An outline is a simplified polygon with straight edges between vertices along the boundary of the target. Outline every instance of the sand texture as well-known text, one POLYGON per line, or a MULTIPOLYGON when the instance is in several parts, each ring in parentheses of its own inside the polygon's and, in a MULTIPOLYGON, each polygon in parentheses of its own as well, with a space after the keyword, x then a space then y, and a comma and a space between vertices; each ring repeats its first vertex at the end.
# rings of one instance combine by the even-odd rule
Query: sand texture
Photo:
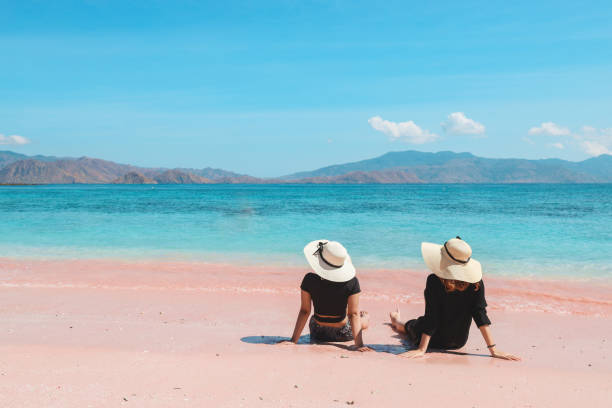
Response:
POLYGON ((498 348, 522 356, 520 363, 491 359, 475 326, 466 347, 453 353, 432 352, 415 361, 396 356, 409 346, 388 327, 388 312, 398 303, 405 318, 418 316, 423 310, 423 289, 426 271, 359 271, 363 293, 361 307, 369 311, 373 322, 364 339, 375 351, 363 354, 347 350, 345 345, 307 345, 283 346, 272 344, 291 333, 299 304, 298 286, 306 269, 152 261, 146 262, 107 260, 31 260, 0 258, 0 407, 8 407, 274 407, 390 407, 399 405, 474 407, 610 407, 612 395, 612 290, 604 284, 589 282, 514 280, 486 277, 489 311, 498 348))

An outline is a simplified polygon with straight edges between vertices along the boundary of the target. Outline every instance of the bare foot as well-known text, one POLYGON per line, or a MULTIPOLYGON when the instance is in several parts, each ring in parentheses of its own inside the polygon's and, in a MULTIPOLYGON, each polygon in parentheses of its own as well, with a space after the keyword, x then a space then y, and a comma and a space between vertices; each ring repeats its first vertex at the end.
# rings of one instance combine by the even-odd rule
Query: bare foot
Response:
POLYGON ((404 332, 404 324, 401 320, 399 305, 394 312, 390 312, 390 318, 392 327, 397 331, 404 332))
POLYGON ((360 315, 361 321, 362 330, 366 330, 369 326, 370 322, 369 313, 366 311, 360 311, 360 315))
POLYGON ((391 323, 394 327, 396 324, 396 323, 400 321, 400 311, 398 306, 396 309, 396 311, 390 312, 390 315, 391 323))

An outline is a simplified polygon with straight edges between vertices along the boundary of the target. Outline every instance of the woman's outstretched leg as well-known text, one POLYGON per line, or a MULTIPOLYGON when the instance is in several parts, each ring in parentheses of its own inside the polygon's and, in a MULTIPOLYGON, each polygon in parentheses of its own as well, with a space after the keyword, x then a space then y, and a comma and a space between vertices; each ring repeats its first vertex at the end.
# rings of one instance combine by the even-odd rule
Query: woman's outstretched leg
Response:
POLYGON ((400 312, 399 309, 399 305, 394 312, 390 312, 390 316, 392 328, 397 332, 399 333, 406 334, 405 327, 405 321, 401 320, 400 312))

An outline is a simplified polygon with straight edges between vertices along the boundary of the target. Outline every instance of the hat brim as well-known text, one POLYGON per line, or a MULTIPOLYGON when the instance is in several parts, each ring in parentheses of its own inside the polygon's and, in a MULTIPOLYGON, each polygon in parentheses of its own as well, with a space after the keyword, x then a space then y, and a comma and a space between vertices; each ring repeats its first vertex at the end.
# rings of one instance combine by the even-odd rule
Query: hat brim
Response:
POLYGON ((342 267, 338 268, 333 267, 324 262, 319 256, 315 254, 318 248, 318 242, 330 242, 327 240, 317 240, 309 243, 304 247, 304 254, 308 263, 314 272, 315 273, 322 278, 334 282, 346 282, 352 279, 356 273, 355 268, 348 254, 342 267))
POLYGON ((465 264, 459 263, 451 259, 446 252, 443 245, 433 243, 423 242, 421 245, 422 256, 428 268, 437 276, 444 279, 449 279, 462 281, 470 283, 474 283, 479 282, 482 278, 482 266, 477 260, 471 259, 465 264))

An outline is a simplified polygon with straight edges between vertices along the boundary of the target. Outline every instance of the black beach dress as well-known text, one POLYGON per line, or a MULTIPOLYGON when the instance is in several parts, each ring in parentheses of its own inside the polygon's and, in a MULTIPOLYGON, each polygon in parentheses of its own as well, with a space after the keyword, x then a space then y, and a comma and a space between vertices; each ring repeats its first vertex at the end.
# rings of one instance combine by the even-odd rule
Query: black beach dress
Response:
POLYGON ((425 314, 417 319, 408 321, 405 326, 406 332, 411 341, 418 345, 422 334, 427 334, 431 336, 429 347, 439 349, 457 349, 463 347, 467 341, 472 319, 478 327, 491 324, 486 311, 485 289, 482 279, 479 283, 479 289, 475 290, 476 285, 472 284, 463 291, 447 292, 443 284, 435 274, 430 274, 427 279, 426 287, 424 292, 425 298, 425 314))

